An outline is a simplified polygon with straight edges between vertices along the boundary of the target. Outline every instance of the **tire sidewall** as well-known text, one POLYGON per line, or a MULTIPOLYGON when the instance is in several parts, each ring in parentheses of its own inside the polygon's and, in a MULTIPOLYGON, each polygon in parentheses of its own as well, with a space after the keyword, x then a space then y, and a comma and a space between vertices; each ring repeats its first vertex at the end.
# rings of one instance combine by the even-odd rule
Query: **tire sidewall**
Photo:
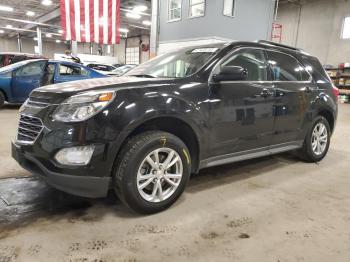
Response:
POLYGON ((324 117, 320 116, 318 116, 313 122, 312 126, 309 131, 307 136, 306 139, 307 152, 314 162, 318 162, 320 161, 326 156, 329 149, 330 144, 331 134, 330 127, 328 122, 324 117), (326 147, 324 151, 321 155, 316 155, 312 149, 312 134, 314 130, 315 126, 319 123, 323 123, 326 126, 328 139, 327 138, 327 143, 326 147))
POLYGON ((178 199, 184 190, 189 179, 191 170, 190 161, 188 150, 184 143, 180 139, 170 134, 160 136, 148 141, 140 147, 138 151, 129 159, 130 163, 125 167, 125 175, 122 182, 123 190, 125 199, 129 206, 135 207, 140 211, 148 213, 158 212, 168 207, 178 199), (183 169, 183 175, 180 184, 174 193, 164 201, 156 203, 150 202, 143 198, 138 191, 137 184, 137 175, 140 165, 148 154, 157 149, 163 147, 173 149, 178 153, 182 161, 183 169))

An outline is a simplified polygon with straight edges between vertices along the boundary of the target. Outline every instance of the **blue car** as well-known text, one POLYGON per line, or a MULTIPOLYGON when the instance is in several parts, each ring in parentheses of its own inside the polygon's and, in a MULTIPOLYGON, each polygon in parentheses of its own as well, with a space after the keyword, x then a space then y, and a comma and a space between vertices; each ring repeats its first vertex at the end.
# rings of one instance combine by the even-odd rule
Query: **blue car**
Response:
POLYGON ((36 60, 29 60, 20 62, 0 68, 0 108, 4 105, 5 101, 9 103, 23 103, 29 96, 32 90, 41 86, 77 80, 81 80, 91 78, 96 78, 109 77, 80 64, 65 61, 61 61, 42 59, 38 59, 36 60))

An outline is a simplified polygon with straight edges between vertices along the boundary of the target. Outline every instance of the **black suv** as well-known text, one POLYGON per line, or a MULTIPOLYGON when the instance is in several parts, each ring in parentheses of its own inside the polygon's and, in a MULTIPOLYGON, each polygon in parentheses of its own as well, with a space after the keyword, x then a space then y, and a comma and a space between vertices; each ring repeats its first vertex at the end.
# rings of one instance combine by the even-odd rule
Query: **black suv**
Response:
POLYGON ((187 48, 160 56, 131 70, 127 75, 118 78, 94 79, 51 85, 34 90, 20 110, 20 122, 16 141, 12 143, 12 154, 22 167, 41 177, 54 187, 69 193, 87 197, 104 197, 111 187, 123 202, 136 211, 144 213, 158 212, 170 206, 183 192, 191 173, 196 173, 203 168, 294 150, 298 150, 301 157, 310 162, 320 161, 327 153, 337 117, 337 98, 338 92, 317 59, 298 49, 263 41, 255 42, 236 42, 187 48))

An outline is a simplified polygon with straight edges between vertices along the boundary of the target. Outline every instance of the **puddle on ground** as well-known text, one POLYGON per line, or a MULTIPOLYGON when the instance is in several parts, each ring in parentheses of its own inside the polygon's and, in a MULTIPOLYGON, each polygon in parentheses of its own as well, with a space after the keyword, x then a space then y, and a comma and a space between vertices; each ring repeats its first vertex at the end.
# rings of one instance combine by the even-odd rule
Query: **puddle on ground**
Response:
POLYGON ((92 206, 96 202, 102 203, 105 205, 109 205, 116 204, 117 199, 112 194, 104 199, 96 200, 74 196, 57 190, 49 186, 44 182, 34 177, 27 177, 23 178, 12 178, 0 179, 0 227, 9 227, 21 224, 25 224, 40 217, 46 217, 60 214, 64 214, 68 212, 73 212, 73 217, 78 217, 86 215, 86 210, 92 206))

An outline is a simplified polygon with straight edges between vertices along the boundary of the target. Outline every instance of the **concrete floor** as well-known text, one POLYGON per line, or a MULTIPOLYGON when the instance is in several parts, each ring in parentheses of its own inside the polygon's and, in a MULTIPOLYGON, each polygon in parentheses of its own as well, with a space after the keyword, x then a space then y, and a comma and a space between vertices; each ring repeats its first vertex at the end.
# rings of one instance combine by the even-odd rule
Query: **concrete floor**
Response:
POLYGON ((278 261, 282 262, 301 261, 341 261, 350 262, 350 178, 349 174, 350 152, 350 105, 340 105, 339 119, 328 156, 320 164, 306 164, 287 154, 207 169, 192 178, 185 193, 175 205, 165 212, 149 216, 139 216, 124 208, 118 200, 111 196, 105 199, 95 200, 82 199, 64 194, 50 188, 41 182, 29 177, 9 156, 9 140, 15 134, 18 107, 0 110, 0 145, 1 177, 8 177, 0 180, 0 261, 182 261, 278 261))
POLYGON ((18 111, 20 106, 7 105, 6 107, 0 110, 0 165, 1 169, 0 174, 0 178, 7 177, 11 177, 26 176, 30 175, 28 172, 20 168, 16 161, 11 158, 11 150, 10 141, 15 138, 18 124, 19 115, 18 111))

